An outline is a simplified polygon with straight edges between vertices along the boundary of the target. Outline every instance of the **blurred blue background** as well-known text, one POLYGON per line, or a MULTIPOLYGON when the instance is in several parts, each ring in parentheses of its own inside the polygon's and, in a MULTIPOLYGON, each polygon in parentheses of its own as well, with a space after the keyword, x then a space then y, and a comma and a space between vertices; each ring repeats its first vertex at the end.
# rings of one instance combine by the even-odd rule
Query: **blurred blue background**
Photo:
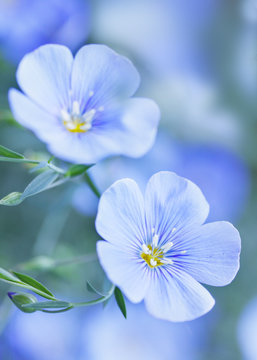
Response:
MULTIPOLYGON (((89 171, 102 192, 116 179, 133 176, 143 188, 149 176, 160 170, 170 170, 188 178, 200 186, 211 206, 209 220, 228 220, 238 227, 242 238, 241 269, 235 281, 227 288, 209 288, 216 300, 216 306, 212 312, 198 320, 183 324, 174 324, 152 318, 145 311, 143 306, 128 304, 128 320, 124 320, 118 309, 110 302, 103 311, 102 306, 78 309, 62 314, 50 315, 41 313, 25 314, 15 310, 6 295, 10 288, 2 283, 0 289, 0 360, 103 360, 129 359, 198 360, 257 360, 257 354, 257 280, 257 68, 257 1, 253 0, 121 0, 0 0, 0 144, 25 154, 34 159, 44 159, 49 157, 44 146, 28 131, 20 127, 13 121, 8 107, 7 94, 9 87, 15 85, 15 69, 24 54, 45 43, 60 43, 69 46, 74 52, 84 43, 103 43, 131 59, 139 70, 142 80, 137 95, 152 98, 159 104, 162 115, 158 137, 152 150, 141 159, 134 160, 118 157, 102 161, 89 171)), ((18 269, 40 279, 65 300, 82 300, 92 296, 86 289, 86 280, 101 287, 104 275, 95 256, 95 242, 99 239, 93 226, 98 201, 85 185, 78 181, 30 198, 18 207, 0 207, 0 263, 3 268, 18 269), (51 266, 53 258, 58 266, 51 266), (76 263, 68 259, 77 258, 76 263)), ((0 163, 0 198, 13 191, 22 191, 33 177, 28 166, 0 163)))

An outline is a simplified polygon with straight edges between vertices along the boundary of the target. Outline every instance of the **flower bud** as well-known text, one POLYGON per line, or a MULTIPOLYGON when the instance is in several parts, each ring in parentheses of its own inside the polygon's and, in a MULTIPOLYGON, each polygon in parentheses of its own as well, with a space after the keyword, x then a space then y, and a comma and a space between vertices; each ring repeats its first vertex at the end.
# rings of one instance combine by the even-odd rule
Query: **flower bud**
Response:
POLYGON ((9 297, 16 307, 17 307, 22 311, 26 313, 31 313, 37 311, 33 309, 31 309, 28 307, 25 308, 21 305, 29 304, 33 304, 37 302, 37 301, 36 297, 29 293, 22 293, 8 292, 8 295, 9 297))

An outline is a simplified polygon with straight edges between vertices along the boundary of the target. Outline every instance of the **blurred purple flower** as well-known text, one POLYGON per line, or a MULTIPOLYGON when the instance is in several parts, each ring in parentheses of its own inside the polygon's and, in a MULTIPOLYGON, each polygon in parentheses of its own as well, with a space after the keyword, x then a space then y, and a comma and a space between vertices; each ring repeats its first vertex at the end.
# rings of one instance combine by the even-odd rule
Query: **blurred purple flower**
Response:
POLYGON ((215 10, 219 5, 219 1, 211 0, 196 0, 193 2, 186 2, 178 0, 154 0, 150 1, 146 0, 128 0, 124 1, 114 0, 101 0, 95 3, 95 15, 93 32, 97 41, 114 45, 118 48, 122 48, 127 52, 133 54, 144 66, 147 71, 164 75, 171 72, 184 71, 189 67, 203 70, 206 65, 206 55, 203 51, 203 39, 201 35, 206 29, 211 22, 215 14, 215 10))
POLYGON ((208 336, 212 321, 209 317, 197 320, 189 324, 176 324, 152 318, 145 310, 143 306, 136 306, 127 302, 128 317, 125 321, 115 303, 111 301, 105 310, 100 306, 73 311, 55 316, 39 312, 33 314, 29 316, 18 311, 13 314, 5 331, 0 340, 0 353, 1 359, 23 360, 44 360, 48 359, 55 360, 114 360, 118 359, 129 360, 139 360, 143 359, 154 360, 158 359, 167 360, 194 360, 198 360, 207 342, 208 336), (98 345, 101 338, 101 346, 98 345))
POLYGON ((232 224, 223 221, 205 224, 209 211, 209 206, 200 190, 194 183, 171 172, 158 172, 149 179, 144 197, 136 182, 130 179, 123 179, 116 182, 104 192, 100 199, 96 221, 96 227, 98 234, 106 241, 98 241, 97 250, 100 262, 109 279, 123 291, 130 301, 137 303, 144 300, 148 311, 155 317, 176 322, 192 320, 203 315, 212 309, 215 302, 211 295, 199 282, 215 286, 223 286, 229 284, 234 278, 239 268, 239 258, 241 243, 239 234, 232 224))
POLYGON ((10 59, 16 62, 20 60, 25 54, 46 43, 56 43, 68 46, 75 51, 86 39, 89 33, 90 21, 90 12, 89 5, 87 0, 67 0, 64 7, 63 0, 47 0, 43 1, 33 0, 4 0, 0 2, 0 47, 4 54, 10 59))
POLYGON ((79 342, 78 340, 81 326, 80 317, 74 312, 68 312, 56 317, 51 314, 37 312, 29 315, 18 311, 11 318, 1 342, 1 347, 5 348, 6 359, 21 360, 43 360, 47 359, 56 360, 64 360, 77 359, 79 354, 79 342))
POLYGON ((122 154, 133 157, 139 157, 146 153, 152 146, 154 142, 159 119, 159 110, 157 106, 152 100, 144 98, 130 98, 137 90, 140 80, 138 72, 127 58, 119 55, 104 45, 86 45, 79 50, 74 59, 68 48, 60 45, 45 45, 30 53, 23 58, 17 70, 17 81, 25 94, 15 89, 9 90, 9 97, 10 105, 16 120, 33 131, 40 139, 46 143, 50 152, 60 158, 71 162, 89 164, 111 155, 122 154))
POLYGON ((90 359, 91 360, 114 360, 118 359, 129 360, 154 360, 158 359, 167 360, 199 360, 207 341, 209 330, 212 324, 210 317, 197 320, 189 324, 176 324, 156 319, 150 316, 142 305, 135 306, 127 301, 128 318, 125 320, 121 315, 119 310, 115 304, 111 303, 104 312, 99 308, 92 309, 88 314, 81 331, 82 349, 83 356, 79 357, 78 360, 90 359), (99 346, 99 339, 101 339, 101 346, 99 346))

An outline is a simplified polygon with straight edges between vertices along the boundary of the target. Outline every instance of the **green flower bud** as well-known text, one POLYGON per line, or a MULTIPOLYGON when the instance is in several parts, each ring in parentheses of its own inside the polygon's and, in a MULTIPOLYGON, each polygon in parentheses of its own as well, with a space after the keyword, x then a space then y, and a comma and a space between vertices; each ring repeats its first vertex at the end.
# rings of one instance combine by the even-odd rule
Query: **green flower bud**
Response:
POLYGON ((37 301, 36 297, 29 293, 22 293, 8 292, 8 295, 9 297, 16 307, 17 307, 22 311, 26 313, 31 313, 37 311, 33 309, 31 309, 28 307, 25 308, 21 305, 29 304, 33 304, 37 302, 37 301))

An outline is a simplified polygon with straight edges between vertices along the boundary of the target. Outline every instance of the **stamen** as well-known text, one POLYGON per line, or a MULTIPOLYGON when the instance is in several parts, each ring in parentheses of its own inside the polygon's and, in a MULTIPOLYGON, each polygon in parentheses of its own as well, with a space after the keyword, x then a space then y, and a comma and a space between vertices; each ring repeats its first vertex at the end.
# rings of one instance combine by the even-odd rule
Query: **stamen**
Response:
POLYGON ((152 239, 153 246, 154 248, 158 246, 157 245, 159 240, 159 235, 155 234, 152 239))
POLYGON ((150 250, 145 243, 143 244, 142 245, 142 249, 145 254, 150 254, 151 251, 150 250))
POLYGON ((184 254, 188 251, 184 250, 179 253, 184 254))
POLYGON ((171 232, 174 233, 177 229, 174 227, 171 232))
POLYGON ((83 120, 88 123, 91 123, 96 112, 96 110, 94 109, 92 109, 88 111, 83 115, 83 120))
POLYGON ((89 93, 89 97, 92 97, 94 95, 94 91, 92 89, 89 93))
POLYGON ((172 243, 174 242, 168 242, 162 246, 161 249, 163 252, 164 253, 168 252, 174 244, 172 243))
POLYGON ((68 110, 62 109, 61 112, 61 114, 63 121, 68 122, 71 120, 70 115, 67 111, 68 110))
POLYGON ((72 108, 72 114, 75 116, 79 116, 80 114, 80 106, 78 101, 73 101, 72 108))
POLYGON ((161 261, 162 264, 165 265, 169 265, 173 264, 173 261, 171 259, 167 258, 163 258, 161 261))

